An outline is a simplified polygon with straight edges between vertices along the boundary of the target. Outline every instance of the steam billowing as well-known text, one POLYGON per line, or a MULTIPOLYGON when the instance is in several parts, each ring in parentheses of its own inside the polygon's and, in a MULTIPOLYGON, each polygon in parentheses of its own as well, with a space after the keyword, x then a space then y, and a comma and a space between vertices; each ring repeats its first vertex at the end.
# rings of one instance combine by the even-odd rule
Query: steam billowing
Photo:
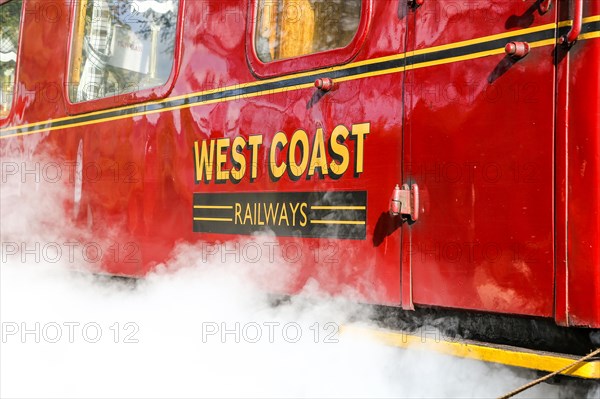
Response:
MULTIPOLYGON (((200 246, 181 245, 164 267, 137 284, 98 277, 79 271, 92 257, 82 249, 86 243, 70 244, 62 204, 63 191, 59 185, 34 185, 35 190, 20 190, 19 183, 2 175, 1 205, 2 265, 0 271, 2 337, 0 363, 0 395, 4 397, 359 397, 496 397, 536 377, 534 373, 522 372, 518 375, 508 368, 417 351, 406 351, 341 331, 340 326, 351 324, 368 325, 369 311, 348 299, 332 298, 319 293, 318 287, 309 282, 301 294, 276 306, 262 288, 266 274, 255 274, 256 265, 242 262, 221 263, 218 258, 203 263, 200 246)), ((524 393, 521 397, 557 397, 557 387, 544 385, 524 393)))

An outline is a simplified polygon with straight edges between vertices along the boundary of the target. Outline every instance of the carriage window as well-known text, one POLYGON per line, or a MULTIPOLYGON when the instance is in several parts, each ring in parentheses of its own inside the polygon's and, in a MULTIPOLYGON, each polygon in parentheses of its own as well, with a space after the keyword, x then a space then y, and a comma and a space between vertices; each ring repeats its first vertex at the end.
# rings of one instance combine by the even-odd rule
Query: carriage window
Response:
POLYGON ((360 22, 362 0, 258 0, 255 37, 255 48, 259 59, 265 63, 319 52, 344 47, 350 44, 356 33, 360 22))
POLYGON ((177 20, 178 0, 80 0, 75 24, 72 45, 71 73, 69 96, 72 102, 80 102, 118 95, 164 85, 170 76, 173 65, 177 20))
POLYGON ((0 119, 7 116, 12 105, 14 86, 19 35, 22 4, 22 0, 13 0, 6 2, 0 2, 0 21, 2 21, 0 29, 0 119))

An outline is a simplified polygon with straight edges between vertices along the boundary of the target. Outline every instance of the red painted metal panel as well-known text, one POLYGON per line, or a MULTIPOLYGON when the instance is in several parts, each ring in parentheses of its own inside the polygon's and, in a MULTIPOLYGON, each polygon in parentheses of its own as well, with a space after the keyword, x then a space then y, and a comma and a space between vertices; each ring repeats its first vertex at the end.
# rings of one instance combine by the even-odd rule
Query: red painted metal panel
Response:
MULTIPOLYGON (((524 58, 516 60, 504 54, 504 45, 512 39, 499 39, 497 54, 485 54, 480 57, 410 71, 407 77, 407 107, 405 140, 411 144, 405 149, 406 173, 421 189, 422 212, 419 221, 410 227, 413 301, 417 304, 544 316, 552 316, 554 274, 552 181, 553 177, 554 73, 552 44, 537 46, 524 58)), ((554 9, 542 15, 537 9, 537 2, 492 2, 471 4, 475 8, 467 12, 454 2, 427 2, 415 12, 415 36, 412 48, 416 50, 551 24, 555 21, 554 9)))
MULTIPOLYGON (((192 193, 295 192, 364 190, 368 192, 366 238, 362 240, 302 239, 274 237, 269 244, 284 248, 302 248, 301 260, 287 262, 293 277, 280 286, 270 285, 271 290, 292 292, 303 286, 310 277, 328 291, 335 292, 351 287, 363 293, 366 300, 379 303, 400 304, 400 229, 386 217, 392 188, 401 180, 402 74, 388 74, 383 76, 338 82, 332 91, 323 95, 314 87, 269 92, 265 95, 234 98, 230 100, 158 113, 104 121, 86 126, 53 131, 46 141, 59 148, 67 136, 72 143, 62 156, 74 161, 79 141, 83 146, 83 163, 94 166, 84 184, 80 219, 90 224, 96 233, 113 232, 120 243, 136 242, 142 256, 134 262, 110 261, 104 265, 105 272, 141 276, 166 259, 177 241, 220 243, 224 251, 250 238, 232 235, 192 233, 192 193), (359 123, 370 123, 364 150, 364 173, 354 176, 350 171, 336 181, 330 177, 293 180, 285 176, 275 183, 268 174, 270 143, 276 132, 283 131, 290 138, 297 129, 304 129, 312 143, 318 128, 322 128, 327 139, 336 126, 343 125, 349 129, 359 123), (239 184, 195 184, 193 150, 195 141, 222 138, 247 137, 262 134, 263 144, 258 151, 259 175, 253 182, 245 177, 239 184), (115 180, 115 167, 120 170, 115 180)), ((186 27, 183 31, 182 58, 171 97, 207 90, 212 90, 256 81, 245 62, 246 29, 239 21, 247 19, 247 9, 238 2, 185 2, 186 27)), ((397 16, 404 3, 380 2, 373 6, 372 15, 381 23, 371 29, 368 39, 356 60, 394 55, 404 51, 405 26, 397 16)), ((42 114, 60 118, 66 113, 46 110, 39 114, 33 113, 30 121, 43 120, 42 114)), ((63 47, 63 58, 56 66, 60 80, 65 78, 67 54, 63 47)), ((348 139, 349 159, 355 158, 355 150, 348 139)), ((238 259, 234 255, 224 258, 231 261, 238 259)), ((65 21, 63 31, 67 32, 69 24, 65 21)), ((37 134, 23 139, 33 141, 37 134)), ((26 68, 35 68, 32 62, 26 68)))
MULTIPOLYGON (((406 1, 373 1, 370 18, 347 59, 325 53, 309 56, 292 70, 282 66, 264 74, 281 75, 272 80, 256 79, 248 65, 249 1, 182 1, 181 57, 172 76, 171 99, 199 92, 240 91, 238 97, 178 106, 152 114, 141 114, 63 128, 41 126, 33 134, 0 140, 1 149, 18 148, 29 158, 46 151, 67 161, 75 161, 81 144, 83 164, 89 164, 76 219, 98 235, 106 231, 121 243, 135 243, 139 248, 132 258, 119 258, 104 264, 105 272, 141 276, 166 259, 177 242, 196 243, 208 256, 215 248, 201 245, 221 244, 220 252, 196 261, 236 261, 248 236, 193 232, 193 193, 367 192, 366 239, 268 237, 277 248, 301 249, 301 260, 283 262, 290 279, 270 285, 269 290, 295 292, 311 278, 331 293, 351 288, 359 290, 367 301, 411 307, 416 304, 552 317, 562 324, 600 326, 600 231, 598 75, 600 51, 597 37, 579 41, 555 60, 554 22, 567 19, 572 2, 559 2, 543 13, 537 1, 489 1, 470 3, 427 1, 419 8, 409 10, 406 1), (320 128, 328 139, 337 126, 370 123, 364 146, 364 172, 334 179, 330 176, 293 179, 286 175, 276 181, 268 175, 273 136, 282 130, 289 140, 297 129, 305 130, 311 144, 320 128), (263 142, 257 151, 258 175, 253 181, 247 175, 238 183, 195 182, 194 144, 205 140, 262 135, 263 142), (360 77, 333 78, 334 88, 326 93, 308 84, 276 86, 289 74, 346 62, 352 58, 360 77), (409 224, 388 216, 389 200, 395 185, 416 182, 421 190, 419 221, 409 224), (513 32, 534 37, 529 54, 518 60, 504 55, 506 42, 525 40, 509 36, 513 32), (245 90, 267 82, 275 84, 270 91, 258 94, 245 90), (390 62, 389 70, 374 70, 374 62, 390 62), (402 59, 410 60, 405 74, 402 59)), ((115 106, 168 94, 134 95, 120 104, 88 103, 76 111, 63 96, 67 76, 71 1, 44 2, 59 8, 62 17, 53 22, 36 17, 34 2, 25 2, 23 35, 15 103, 2 128, 66 117, 70 113, 115 106)), ((585 1, 583 18, 600 15, 598 2, 585 1)), ((352 166, 357 151, 349 139, 347 146, 352 166)), ((310 78, 330 77, 326 68, 310 78)), ((76 188, 70 183, 64 188, 71 194, 76 188)), ((228 158, 224 166, 230 170, 234 166, 228 158)))
MULTIPOLYGON (((561 277, 557 282, 557 301, 561 306, 561 313, 557 315, 557 320, 564 324, 600 328, 600 231, 600 134, 600 100, 598 94, 600 87, 600 43, 596 40, 585 40, 585 30, 577 41, 569 47, 562 50, 565 55, 561 62, 562 72, 559 76, 559 96, 566 105, 562 125, 564 137, 565 163, 561 164, 562 185, 557 188, 562 195, 560 199, 565 213, 566 231, 561 236, 566 244, 566 257, 561 277)), ((584 3, 583 15, 584 21, 597 20, 600 13, 600 4, 590 1, 584 3)), ((575 10, 572 3, 565 3, 560 11, 571 18, 575 10)))

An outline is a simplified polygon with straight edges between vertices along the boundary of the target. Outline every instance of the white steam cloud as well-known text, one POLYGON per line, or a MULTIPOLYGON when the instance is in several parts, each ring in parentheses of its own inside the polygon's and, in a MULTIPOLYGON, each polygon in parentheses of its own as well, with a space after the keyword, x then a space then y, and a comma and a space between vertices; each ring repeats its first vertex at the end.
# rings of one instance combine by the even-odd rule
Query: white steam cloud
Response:
MULTIPOLYGON (((536 377, 534 373, 518 373, 505 367, 386 346, 370 339, 340 332, 340 326, 356 323, 368 324, 368 310, 347 299, 333 298, 321 294, 310 284, 297 296, 275 307, 263 288, 265 275, 255 272, 260 265, 239 263, 203 262, 200 246, 181 245, 166 265, 136 285, 74 271, 84 261, 77 250, 71 259, 64 245, 68 240, 68 216, 63 213, 60 185, 35 184, 26 190, 3 176, 1 191, 1 227, 2 249, 0 315, 2 330, 0 357, 0 397, 402 397, 496 397, 536 377)), ((519 397, 558 397, 558 387, 543 385, 524 393, 519 397)))

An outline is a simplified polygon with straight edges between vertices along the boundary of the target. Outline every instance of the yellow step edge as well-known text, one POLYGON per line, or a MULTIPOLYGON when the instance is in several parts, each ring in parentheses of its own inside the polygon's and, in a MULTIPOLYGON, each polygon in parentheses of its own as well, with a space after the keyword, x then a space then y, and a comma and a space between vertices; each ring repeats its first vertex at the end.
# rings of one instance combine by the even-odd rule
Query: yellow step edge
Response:
MULTIPOLYGON (((341 331, 344 334, 361 336, 371 338, 390 346, 414 350, 424 350, 459 357, 512 366, 549 372, 553 372, 574 363, 579 357, 568 355, 537 351, 503 345, 487 345, 479 342, 464 340, 452 341, 448 339, 443 339, 427 334, 420 336, 405 332, 352 326, 342 326, 341 331)), ((600 379, 600 359, 586 362, 560 373, 564 375, 589 379, 600 379)))

